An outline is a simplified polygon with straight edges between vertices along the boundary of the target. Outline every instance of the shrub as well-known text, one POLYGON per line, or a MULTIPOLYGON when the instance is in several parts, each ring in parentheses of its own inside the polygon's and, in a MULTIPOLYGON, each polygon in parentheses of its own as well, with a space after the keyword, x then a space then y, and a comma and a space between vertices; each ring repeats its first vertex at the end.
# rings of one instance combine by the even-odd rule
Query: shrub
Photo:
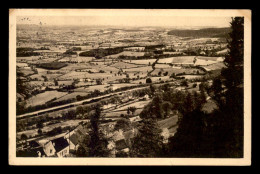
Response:
POLYGON ((146 81, 146 83, 152 83, 152 82, 151 78, 147 78, 146 81))

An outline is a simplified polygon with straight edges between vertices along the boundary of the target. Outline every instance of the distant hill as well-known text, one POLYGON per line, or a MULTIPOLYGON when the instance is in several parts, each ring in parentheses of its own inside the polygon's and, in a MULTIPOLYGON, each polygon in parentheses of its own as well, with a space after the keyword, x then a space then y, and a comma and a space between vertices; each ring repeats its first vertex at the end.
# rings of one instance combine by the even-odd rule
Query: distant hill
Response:
POLYGON ((173 35, 181 37, 219 37, 221 38, 228 37, 228 33, 232 30, 229 28, 204 28, 206 29, 192 30, 180 30, 178 29, 169 31, 168 34, 169 35, 173 35))

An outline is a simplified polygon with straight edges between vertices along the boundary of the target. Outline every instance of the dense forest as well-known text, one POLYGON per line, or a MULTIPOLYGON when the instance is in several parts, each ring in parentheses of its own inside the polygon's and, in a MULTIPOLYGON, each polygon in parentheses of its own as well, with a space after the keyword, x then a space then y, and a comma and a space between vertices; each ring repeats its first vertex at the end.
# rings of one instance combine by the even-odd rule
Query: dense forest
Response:
POLYGON ((80 53, 79 56, 93 57, 97 58, 101 58, 105 56, 116 54, 123 52, 125 47, 117 47, 115 48, 99 49, 95 49, 88 51, 80 53))
POLYGON ((168 35, 173 35, 181 37, 213 37, 218 37, 225 38, 229 36, 228 33, 230 32, 230 28, 204 28, 206 29, 192 30, 172 30, 168 32, 168 35))
POLYGON ((18 57, 23 57, 36 56, 40 55, 40 54, 36 52, 32 52, 36 49, 30 48, 25 47, 23 48, 17 48, 16 51, 17 52, 16 55, 18 57))
POLYGON ((63 67, 67 66, 67 64, 60 62, 52 62, 48 63, 42 63, 37 65, 37 67, 46 69, 50 70, 54 70, 59 69, 63 67))

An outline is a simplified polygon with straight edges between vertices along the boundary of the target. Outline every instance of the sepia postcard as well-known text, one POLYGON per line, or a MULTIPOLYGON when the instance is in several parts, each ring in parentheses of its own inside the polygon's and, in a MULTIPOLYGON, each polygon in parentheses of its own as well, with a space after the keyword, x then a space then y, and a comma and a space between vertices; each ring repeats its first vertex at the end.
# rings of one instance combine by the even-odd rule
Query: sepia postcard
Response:
POLYGON ((251 166, 251 10, 229 10, 141 9, 9 9, 9 165, 119 165, 172 166, 176 165, 251 166))

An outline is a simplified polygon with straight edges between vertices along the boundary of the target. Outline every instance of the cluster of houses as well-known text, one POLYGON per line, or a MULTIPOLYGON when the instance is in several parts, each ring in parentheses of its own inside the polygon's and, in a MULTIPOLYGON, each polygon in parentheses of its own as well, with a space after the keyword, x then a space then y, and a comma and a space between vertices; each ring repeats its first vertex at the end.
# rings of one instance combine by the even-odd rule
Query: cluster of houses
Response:
MULTIPOLYGON (((88 135, 89 129, 85 124, 81 124, 73 130, 54 137, 38 140, 33 140, 28 142, 23 148, 22 153, 20 151, 19 156, 28 157, 71 157, 75 156, 75 154, 79 147, 80 141, 83 137, 88 135)), ((114 129, 116 123, 114 121, 113 123, 105 124, 101 126, 101 130, 104 134, 107 139, 108 139, 108 143, 107 147, 110 153, 109 157, 116 157, 116 154, 120 152, 129 153, 131 147, 131 143, 134 137, 138 134, 138 130, 135 128, 131 128, 125 131, 121 129, 117 130, 114 129)), ((168 142, 169 135, 170 135, 168 130, 163 129, 161 134, 164 139, 164 143, 168 142)), ((140 122, 141 120, 139 116, 130 119, 131 122, 140 122)))

